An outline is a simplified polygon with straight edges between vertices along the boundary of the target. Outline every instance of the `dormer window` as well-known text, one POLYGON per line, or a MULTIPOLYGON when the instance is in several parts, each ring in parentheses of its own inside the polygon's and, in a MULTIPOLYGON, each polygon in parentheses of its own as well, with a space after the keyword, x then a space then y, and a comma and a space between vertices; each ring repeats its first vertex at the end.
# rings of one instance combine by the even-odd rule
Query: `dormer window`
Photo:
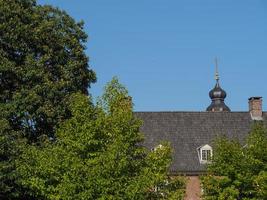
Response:
POLYGON ((202 146, 197 149, 198 151, 198 156, 201 164, 206 164, 211 162, 212 154, 212 147, 207 144, 203 146, 202 146))
POLYGON ((155 151, 159 149, 162 149, 163 147, 164 146, 160 144, 156 146, 156 147, 151 149, 151 151, 155 151))
POLYGON ((201 154, 201 160, 204 161, 210 161, 211 159, 211 150, 206 150, 205 149, 201 150, 201 152, 202 156, 201 154))

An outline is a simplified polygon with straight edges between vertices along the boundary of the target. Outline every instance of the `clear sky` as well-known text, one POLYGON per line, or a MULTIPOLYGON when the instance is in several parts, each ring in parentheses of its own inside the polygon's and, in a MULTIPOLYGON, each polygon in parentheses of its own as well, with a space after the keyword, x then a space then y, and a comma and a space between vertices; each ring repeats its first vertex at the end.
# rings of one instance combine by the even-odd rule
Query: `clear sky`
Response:
POLYGON ((234 111, 248 111, 248 98, 252 96, 263 96, 264 111, 267 109, 267 0, 261 0, 133 0, 39 0, 40 4, 51 4, 65 10, 78 21, 82 19, 85 23, 85 30, 89 36, 86 53, 90 58, 90 66, 97 74, 97 83, 92 85, 90 92, 95 97, 101 95, 104 85, 114 76, 118 76, 120 80, 128 89, 134 101, 136 111, 204 111, 210 103, 208 92, 215 86, 214 75, 214 58, 218 56, 221 87, 227 91, 226 104, 234 111))

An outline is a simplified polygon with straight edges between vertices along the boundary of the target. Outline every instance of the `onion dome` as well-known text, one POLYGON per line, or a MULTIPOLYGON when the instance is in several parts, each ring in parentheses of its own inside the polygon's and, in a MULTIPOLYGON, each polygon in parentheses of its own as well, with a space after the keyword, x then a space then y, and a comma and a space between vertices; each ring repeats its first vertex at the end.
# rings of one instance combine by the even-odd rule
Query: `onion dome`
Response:
POLYGON ((217 82, 215 86, 209 93, 210 98, 213 99, 223 99, 223 100, 225 99, 227 95, 225 91, 220 87, 219 82, 217 82))
POLYGON ((206 110, 207 111, 216 112, 231 111, 229 107, 224 103, 224 101, 227 95, 225 91, 220 87, 219 81, 219 77, 217 65, 217 59, 216 62, 216 73, 215 77, 216 83, 215 87, 209 92, 209 95, 212 101, 210 105, 206 110))

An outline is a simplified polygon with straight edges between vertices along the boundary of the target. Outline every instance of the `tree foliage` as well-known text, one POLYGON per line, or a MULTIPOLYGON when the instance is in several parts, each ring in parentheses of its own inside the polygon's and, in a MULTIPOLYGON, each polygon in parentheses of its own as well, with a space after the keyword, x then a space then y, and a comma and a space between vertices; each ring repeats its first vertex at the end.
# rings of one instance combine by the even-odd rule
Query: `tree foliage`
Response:
POLYGON ((77 23, 65 12, 47 5, 45 6, 38 5, 35 0, 0 0, 0 105, 6 104, 10 105, 7 116, 6 116, 11 128, 16 131, 19 131, 31 141, 35 140, 40 136, 44 134, 53 136, 56 126, 70 116, 66 104, 68 96, 75 92, 80 92, 87 95, 87 90, 91 83, 95 81, 95 75, 93 71, 89 69, 88 63, 88 59, 84 52, 85 48, 84 46, 87 36, 83 30, 83 22, 77 23))
POLYGON ((18 178, 15 166, 15 159, 24 151, 25 143, 37 142, 39 137, 46 135, 53 138, 57 126, 70 117, 70 113, 67 102, 70 95, 77 92, 88 95, 87 89, 96 79, 94 72, 88 67, 88 59, 84 52, 87 36, 83 30, 83 22, 76 23, 66 12, 50 6, 42 6, 37 4, 35 0, 0 0, 0 146, 0 199, 11 199, 23 194, 16 182, 18 178))
POLYGON ((142 147, 140 143, 143 139, 143 135, 138 131, 141 124, 140 120, 136 119, 132 111, 132 103, 126 89, 118 83, 117 79, 113 79, 107 86, 104 94, 95 108, 87 97, 79 93, 72 96, 71 101, 71 109, 72 117, 61 125, 56 134, 56 141, 45 140, 42 146, 34 146, 30 145, 25 152, 21 155, 21 159, 17 164, 18 170, 21 177, 21 183, 27 191, 31 191, 31 196, 46 199, 139 199, 182 199, 184 186, 183 181, 179 178, 174 179, 169 178, 167 174, 171 159, 171 151, 168 144, 163 144, 159 146, 153 151, 149 151, 142 147))
POLYGON ((83 22, 77 23, 65 12, 47 5, 43 6, 37 4, 35 0, 0 0, 0 148, 0 199, 127 199, 182 199, 184 183, 180 178, 170 178, 167 173, 171 160, 171 150, 168 144, 163 144, 151 152, 142 147, 143 136, 139 131, 141 122, 133 116, 131 99, 126 89, 115 79, 106 87, 106 92, 96 105, 92 104, 88 90, 89 86, 96 80, 95 73, 88 67, 88 59, 84 52, 87 36, 83 30, 83 22))
POLYGON ((226 138, 221 138, 216 141, 215 144, 214 154, 212 164, 209 165, 208 170, 209 175, 204 177, 203 176, 204 196, 206 200, 221 199, 253 199, 262 200, 266 199, 267 195, 267 130, 261 122, 255 122, 253 127, 247 138, 245 145, 235 140, 229 140, 226 138))
POLYGON ((25 144, 25 140, 21 136, 23 135, 19 132, 13 130, 10 126, 6 116, 7 116, 9 112, 10 106, 9 104, 2 104, 0 107, 0 199, 16 199, 20 194, 20 186, 15 183, 17 176, 15 164, 15 160, 22 151, 25 144))
POLYGON ((28 145, 27 149, 22 155, 20 161, 17 162, 17 167, 21 177, 20 183, 31 196, 36 198, 51 199, 161 199, 166 199, 173 196, 173 199, 182 199, 183 193, 183 182, 180 178, 172 179, 168 177, 168 169, 171 159, 170 148, 168 144, 162 144, 152 152, 148 151, 139 144, 143 139, 143 135, 138 131, 141 124, 140 120, 136 119, 132 111, 132 105, 126 89, 115 79, 109 83, 103 96, 95 108, 87 97, 79 93, 72 96, 71 101, 71 111, 72 117, 61 125, 56 134, 56 141, 45 140, 42 146, 34 145, 28 145))

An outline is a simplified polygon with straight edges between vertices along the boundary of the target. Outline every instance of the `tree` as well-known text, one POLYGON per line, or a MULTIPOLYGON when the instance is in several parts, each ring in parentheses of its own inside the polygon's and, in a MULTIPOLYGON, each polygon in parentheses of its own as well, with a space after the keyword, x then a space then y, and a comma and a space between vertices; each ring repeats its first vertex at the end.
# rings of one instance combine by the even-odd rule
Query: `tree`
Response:
POLYGON ((180 178, 172 179, 168 177, 168 169, 171 159, 170 145, 162 143, 153 151, 146 150, 141 144, 143 140, 143 135, 138 131, 141 124, 140 120, 136 119, 132 111, 132 103, 126 89, 119 83, 117 79, 113 79, 107 86, 104 94, 98 102, 97 106, 93 106, 89 98, 79 93, 72 96, 70 103, 72 117, 63 123, 56 132, 56 141, 51 141, 45 138, 42 146, 30 145, 22 155, 20 160, 17 164, 18 171, 21 177, 20 184, 24 186, 26 191, 31 191, 30 196, 41 199, 143 199, 182 199, 184 183, 180 178))
POLYGON ((209 200, 214 199, 266 199, 267 194, 267 190, 266 186, 267 180, 267 130, 261 122, 256 122, 248 136, 245 144, 241 144, 239 141, 229 140, 226 138, 221 138, 216 140, 214 154, 212 162, 208 167, 208 176, 203 177, 204 197, 209 200))
POLYGON ((42 6, 37 4, 35 0, 0 0, 0 146, 0 199, 12 199, 22 195, 24 191, 20 191, 20 185, 16 184, 18 178, 15 166, 15 160, 24 150, 25 146, 25 142, 32 143, 40 142, 39 138, 44 134, 53 139, 55 131, 59 124, 70 117, 70 112, 67 103, 71 94, 79 92, 88 96, 88 89, 92 83, 96 80, 95 73, 88 67, 88 59, 84 52, 87 36, 83 30, 83 22, 76 23, 66 12, 50 6, 42 6), (27 139, 26 142, 23 137, 27 139))
POLYGON ((10 126, 8 121, 7 121, 5 116, 8 112, 9 105, 4 105, 0 107, 0 164, 0 199, 16 199, 20 194, 20 186, 16 184, 17 175, 16 170, 15 164, 15 160, 22 151, 25 146, 25 141, 22 137, 21 138, 22 134, 13 130, 10 126))
POLYGON ((85 48, 85 44, 87 36, 83 30, 83 22, 77 23, 65 12, 47 5, 45 6, 38 5, 35 0, 0 0, 0 107, 4 104, 10 104, 10 109, 8 115, 6 116, 12 130, 21 132, 30 142, 36 141, 38 137, 44 134, 53 137, 56 128, 60 122, 70 117, 66 103, 68 98, 72 93, 79 92, 84 94, 88 94, 88 87, 96 80, 95 73, 88 67, 88 59, 84 52, 85 48))

